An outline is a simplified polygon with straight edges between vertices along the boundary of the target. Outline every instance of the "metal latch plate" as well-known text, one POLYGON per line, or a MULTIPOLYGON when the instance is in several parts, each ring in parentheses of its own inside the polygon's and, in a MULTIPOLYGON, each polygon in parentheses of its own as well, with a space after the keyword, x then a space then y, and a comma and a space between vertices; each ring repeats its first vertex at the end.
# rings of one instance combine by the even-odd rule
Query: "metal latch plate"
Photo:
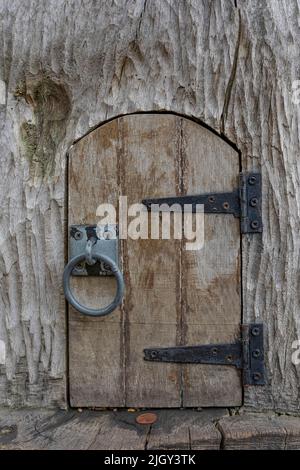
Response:
MULTIPOLYGON (((71 225, 69 235, 69 259, 71 259, 78 255, 85 253, 86 246, 88 239, 94 239, 97 241, 93 246, 93 253, 97 253, 105 255, 112 259, 118 265, 118 225, 111 225, 71 225)), ((74 268, 72 272, 72 276, 111 276, 113 275, 109 267, 104 262, 97 262, 93 265, 89 265, 84 262, 74 268)))

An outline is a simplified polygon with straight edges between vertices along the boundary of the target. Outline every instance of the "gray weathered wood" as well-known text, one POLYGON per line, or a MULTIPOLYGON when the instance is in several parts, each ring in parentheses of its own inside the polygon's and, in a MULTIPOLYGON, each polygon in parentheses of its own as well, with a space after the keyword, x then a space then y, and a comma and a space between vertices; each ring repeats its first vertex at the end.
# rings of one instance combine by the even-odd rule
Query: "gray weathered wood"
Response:
MULTIPOLYGON (((125 378, 124 373, 123 332, 123 312, 120 307, 110 315, 100 318, 92 318, 81 315, 70 306, 69 311, 69 356, 70 398, 71 406, 103 406, 120 407, 125 406, 124 391, 125 378)), ((111 144, 111 140, 118 137, 118 122, 113 122, 108 125, 89 135, 72 147, 69 157, 69 211, 68 224, 97 224, 96 212, 98 206, 102 203, 110 203, 117 207, 118 195, 118 163, 117 148, 111 144)), ((77 298, 82 304, 95 308, 108 305, 114 296, 115 286, 115 279, 109 278, 88 277, 90 278, 73 278, 71 285, 77 298)))
POLYGON ((156 423, 151 426, 151 431, 149 435, 147 446, 147 450, 153 450, 190 449, 197 450, 220 449, 221 435, 213 422, 216 421, 222 417, 227 415, 227 410, 209 410, 196 412, 191 410, 163 411, 158 412, 158 419, 156 423))
POLYGON ((223 448, 227 450, 237 450, 241 449, 246 450, 281 450, 285 449, 286 431, 284 427, 275 416, 271 416, 252 414, 254 415, 234 416, 221 419, 218 423, 218 428, 222 434, 223 438, 223 448))
POLYGON ((199 411, 191 410, 156 410, 157 420, 152 426, 136 424, 136 418, 141 412, 119 411, 115 412, 85 410, 81 412, 73 410, 68 411, 26 410, 0 410, 0 449, 21 449, 28 450, 33 449, 70 450, 99 449, 110 450, 131 449, 166 450, 175 449, 179 450, 234 449, 283 449, 300 450, 300 418, 283 415, 253 414, 246 414, 239 416, 229 416, 227 410, 219 408, 199 411))
POLYGON ((90 445, 89 449, 102 450, 132 450, 130 449, 139 450, 145 450, 150 429, 150 425, 140 425, 136 423, 136 417, 139 413, 135 413, 126 411, 120 411, 113 414, 111 413, 106 413, 105 419, 103 419, 98 433, 92 444, 90 445))
MULTIPOLYGON (((178 331, 180 335, 180 303, 178 303, 178 295, 180 280, 180 242, 176 240, 133 240, 129 237, 123 244, 123 253, 126 290, 124 302, 124 309, 127 315, 125 326, 125 345, 126 405, 136 407, 180 407, 180 365, 144 361, 143 348, 155 346, 171 346, 177 343, 178 331)), ((122 120, 123 125, 121 167, 123 175, 120 192, 128 197, 128 205, 141 202, 145 197, 171 196, 177 193, 179 154, 178 146, 180 118, 168 115, 145 115, 126 116, 122 120)))
POLYGON ((273 409, 299 412, 299 364, 296 368, 291 361, 292 343, 300 335, 298 283, 299 259, 298 239, 299 229, 299 105, 293 102, 292 82, 300 79, 299 58, 299 0, 241 1, 217 0, 213 2, 190 0, 109 2, 38 0, 3 0, 0 5, 2 49, 0 65, 1 179, 1 237, 0 356, 0 403, 17 406, 66 406, 65 383, 65 307, 61 292, 64 242, 63 229, 64 214, 66 153, 71 144, 101 122, 120 114, 138 111, 164 110, 173 111, 199 119, 234 142, 241 151, 243 169, 262 168, 264 193, 263 206, 264 232, 262 236, 244 236, 243 275, 244 321, 264 320, 268 328, 267 353, 268 386, 245 390, 245 404, 256 409, 273 409))
POLYGON ((80 412, 74 410, 53 412, 45 411, 27 411, 19 410, 10 413, 0 410, 0 449, 46 450, 98 450, 145 449, 150 426, 142 426, 135 423, 137 413, 123 412, 106 412, 85 410, 80 412))
MULTIPOLYGON (((201 250, 193 251, 182 250, 182 284, 181 301, 183 305, 183 330, 182 339, 185 344, 231 343, 240 338, 241 311, 240 274, 240 243, 239 220, 231 216, 206 214, 204 218, 204 245, 201 250)), ((185 194, 233 191, 238 185, 239 162, 238 154, 232 148, 209 131, 201 128, 195 124, 184 120, 182 126, 183 186, 185 194)), ((183 367, 183 406, 233 406, 242 404, 241 376, 235 368, 223 366, 191 365, 183 367)))
POLYGON ((17 449, 82 450, 114 450, 131 449, 138 450, 149 449, 219 449, 222 436, 215 426, 215 421, 229 414, 225 409, 201 411, 170 410, 166 411, 156 410, 157 421, 153 426, 136 424, 136 419, 140 412, 119 411, 115 412, 93 411, 60 411, 56 412, 26 411, 19 410, 11 413, 0 411, 0 449, 17 449))
MULTIPOLYGON (((72 406, 146 407, 215 406, 235 406, 243 404, 240 374, 234 367, 169 364, 144 361, 143 349, 149 347, 164 347, 185 344, 229 343, 239 338, 241 318, 240 283, 240 244, 239 221, 232 216, 209 214, 204 216, 205 235, 204 246, 196 251, 186 251, 187 240, 174 240, 173 230, 168 240, 125 238, 120 245, 120 256, 125 277, 125 292, 123 306, 105 318, 84 317, 70 307, 69 330, 70 347, 69 352, 70 397, 72 406)), ((119 118, 99 127, 72 147, 69 157, 69 224, 97 223, 96 211, 100 204, 109 202, 117 209, 117 198, 119 194, 127 197, 128 208, 148 197, 170 196, 185 193, 194 194, 212 191, 233 191, 238 183, 239 161, 237 152, 213 133, 190 121, 170 114, 136 114, 119 118)), ((114 287, 114 279, 92 278, 74 278, 72 284, 81 303, 94 307, 108 303, 114 287)))
POLYGON ((296 417, 281 415, 278 419, 278 421, 285 430, 286 434, 285 443, 285 450, 300 450, 300 417, 296 417))

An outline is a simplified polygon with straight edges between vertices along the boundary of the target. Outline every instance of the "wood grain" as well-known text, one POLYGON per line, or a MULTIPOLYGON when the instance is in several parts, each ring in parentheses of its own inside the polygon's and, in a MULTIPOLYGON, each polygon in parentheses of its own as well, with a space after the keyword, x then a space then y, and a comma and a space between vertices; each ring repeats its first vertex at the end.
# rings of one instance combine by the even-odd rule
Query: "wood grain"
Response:
MULTIPOLYGON (((206 215, 205 219, 206 237, 203 250, 187 252, 184 248, 185 240, 174 240, 172 224, 170 240, 142 239, 131 239, 130 235, 120 243, 121 256, 126 288, 123 307, 106 318, 85 318, 71 309, 69 325, 70 351, 70 394, 72 406, 148 407, 211 406, 233 406, 241 404, 241 384, 239 375, 235 369, 230 367, 185 366, 144 361, 143 349, 149 347, 165 347, 180 344, 193 344, 229 342, 238 337, 241 320, 239 261, 240 253, 239 221, 230 216, 206 215)), ((101 202, 111 202, 117 209, 117 195, 127 196, 128 208, 148 197, 162 197, 182 194, 184 186, 187 193, 192 194, 214 190, 227 191, 235 189, 238 179, 239 155, 221 140, 214 134, 198 125, 173 115, 144 114, 123 117, 102 126, 74 145, 70 154, 69 191, 69 223, 96 223, 96 209, 101 202)), ((99 303, 103 292, 103 302, 108 302, 114 279, 73 279, 74 289, 83 303, 95 306, 99 303)))
POLYGON ((157 421, 153 426, 136 424, 136 419, 140 412, 119 411, 115 412, 84 410, 80 412, 73 410, 66 411, 28 410, 0 410, 0 450, 7 450, 18 449, 29 450, 79 450, 90 449, 119 450, 123 449, 172 450, 206 450, 211 449, 234 450, 252 450, 259 449, 274 450, 278 449, 293 450, 300 450, 300 418, 284 415, 258 413, 254 414, 246 413, 242 415, 229 416, 227 409, 220 409, 192 410, 153 410, 157 416, 157 421))
MULTIPOLYGON (((230 343, 239 339, 241 319, 240 276, 240 235, 239 220, 230 215, 204 214, 204 245, 201 250, 189 251, 183 248, 182 255, 182 290, 184 342, 188 344, 230 343)), ((182 119, 183 186, 185 194, 234 191, 238 185, 239 163, 238 155, 233 149, 210 132, 194 123, 182 119)), ((242 404, 242 395, 240 373, 235 368, 222 366, 192 365, 183 367, 183 406, 234 406, 242 404)))
POLYGON ((14 411, 7 413, 1 409, 0 416, 0 450, 7 450, 17 449, 26 450, 142 450, 150 448, 171 449, 218 449, 220 444, 221 435, 215 426, 215 421, 227 415, 226 410, 210 410, 206 412, 170 410, 166 411, 155 411, 158 420, 154 427, 136 424, 136 418, 141 413, 124 411, 112 412, 83 410, 82 412, 72 410, 55 412, 31 410, 30 412, 23 410, 14 411))
POLYGON ((98 434, 89 448, 91 450, 144 450, 146 447, 148 437, 150 430, 150 425, 138 425, 135 420, 137 413, 125 411, 119 411, 115 413, 105 413, 101 420, 101 425, 98 434))
POLYGON ((221 419, 218 423, 218 428, 223 436, 223 448, 227 450, 236 450, 240 449, 247 450, 282 450, 285 448, 286 432, 283 426, 277 418, 273 416, 259 415, 251 415, 230 417, 221 419))
POLYGON ((300 418, 291 416, 281 415, 278 419, 279 424, 284 428, 286 434, 285 441, 285 450, 300 450, 300 418))
MULTIPOLYGON (((176 345, 177 339, 177 331, 179 326, 180 304, 178 304, 178 295, 180 280, 180 242, 175 240, 133 240, 129 238, 124 242, 124 266, 126 273, 126 296, 124 306, 127 315, 126 334, 126 405, 137 407, 180 407, 180 366, 176 364, 167 364, 144 361, 143 348, 156 346, 160 347, 176 345)), ((122 117, 123 130, 123 170, 122 193, 128 196, 128 205, 139 202, 146 197, 170 196, 177 193, 178 137, 178 128, 179 118, 171 115, 141 115, 122 117)))
POLYGON ((188 450, 215 449, 220 449, 221 435, 214 424, 214 420, 218 420, 227 413, 226 410, 209 410, 200 412, 196 412, 191 410, 166 410, 158 412, 158 421, 151 427, 151 431, 148 439, 147 450, 169 450, 184 449, 188 450))
MULTIPOLYGON (((120 407, 125 405, 124 391, 123 314, 121 308, 116 309, 111 315, 99 318, 92 318, 81 315, 70 306, 69 311, 69 356, 70 402, 72 406, 103 406, 120 407)), ((117 207, 118 197, 118 149, 119 137, 118 121, 113 122, 88 136, 73 146, 70 152, 69 161, 69 224, 96 224, 98 220, 96 213, 98 206, 103 203, 110 203, 117 207)), ((115 278, 91 277, 86 278, 78 277, 73 277, 71 285, 75 295, 82 304, 95 308, 107 305, 112 300, 115 289, 115 278)))

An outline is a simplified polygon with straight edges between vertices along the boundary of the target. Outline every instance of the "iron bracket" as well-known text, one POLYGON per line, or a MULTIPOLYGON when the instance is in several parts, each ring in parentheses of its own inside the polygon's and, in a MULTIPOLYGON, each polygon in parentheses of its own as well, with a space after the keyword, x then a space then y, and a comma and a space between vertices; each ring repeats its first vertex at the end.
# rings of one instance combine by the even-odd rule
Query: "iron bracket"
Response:
POLYGON ((242 379, 244 385, 265 385, 264 358, 264 332, 262 323, 252 323, 248 325, 242 325, 241 329, 242 339, 234 343, 222 344, 213 344, 190 346, 182 346, 163 348, 154 348, 144 349, 144 359, 148 361, 200 364, 229 365, 242 370, 242 379))
POLYGON ((198 203, 204 206, 204 213, 225 214, 231 214, 241 219, 241 233, 258 233, 262 232, 261 199, 261 174, 257 172, 250 172, 246 173, 240 173, 239 187, 232 192, 216 193, 208 193, 196 195, 179 196, 160 198, 145 199, 141 202, 146 206, 148 210, 171 211, 174 204, 181 206, 182 210, 186 204, 192 205, 192 212, 196 212, 196 207, 198 203))
MULTIPOLYGON (((106 255, 118 265, 118 229, 117 225, 71 225, 69 235, 69 260, 81 254, 85 253, 87 243, 90 239, 93 244, 93 253, 98 254, 106 255)), ((72 274, 74 276, 113 276, 109 266, 102 262, 97 262, 94 264, 89 264, 86 262, 82 262, 73 269, 72 274)))

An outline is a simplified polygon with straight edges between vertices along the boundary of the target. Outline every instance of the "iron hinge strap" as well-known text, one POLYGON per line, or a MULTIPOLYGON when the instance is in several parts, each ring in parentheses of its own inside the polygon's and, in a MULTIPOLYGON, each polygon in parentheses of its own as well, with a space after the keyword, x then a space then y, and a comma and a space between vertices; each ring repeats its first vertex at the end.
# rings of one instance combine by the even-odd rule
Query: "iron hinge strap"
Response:
POLYGON ((149 361, 200 364, 223 365, 235 366, 237 368, 242 370, 243 385, 265 385, 264 362, 263 324, 259 323, 253 323, 248 325, 242 325, 242 336, 241 340, 234 343, 222 344, 213 344, 190 346, 182 346, 163 348, 150 348, 144 349, 144 359, 149 361))
POLYGON ((241 219, 241 233, 255 233, 262 232, 261 201, 261 174, 257 172, 240 173, 239 188, 231 192, 215 193, 208 193, 196 195, 177 196, 169 197, 145 199, 142 201, 148 210, 152 210, 161 212, 174 210, 175 205, 179 205, 183 210, 185 205, 191 205, 193 213, 197 211, 197 205, 203 205, 204 209, 204 213, 225 214, 231 214, 241 219))
POLYGON ((259 173, 240 173, 239 197, 240 201, 240 211, 241 229, 241 233, 258 233, 262 232, 263 227, 262 223, 261 206, 262 193, 261 174, 259 173))

